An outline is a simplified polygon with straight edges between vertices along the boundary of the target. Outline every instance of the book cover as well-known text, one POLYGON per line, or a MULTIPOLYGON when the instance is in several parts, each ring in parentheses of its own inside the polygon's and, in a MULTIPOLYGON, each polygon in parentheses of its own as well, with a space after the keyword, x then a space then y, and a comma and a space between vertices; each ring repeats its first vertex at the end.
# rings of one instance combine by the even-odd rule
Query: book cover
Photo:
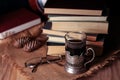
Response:
POLYGON ((69 14, 74 15, 72 14, 77 15, 102 15, 102 11, 105 7, 105 1, 103 0, 91 0, 93 1, 89 0, 48 0, 45 5, 44 8, 44 12, 47 14, 69 14))
POLYGON ((40 23, 41 23, 41 19, 40 16, 39 16, 36 14, 24 8, 20 8, 22 9, 19 9, 15 11, 9 13, 2 16, 0 16, 0 39, 3 39, 11 35, 19 32, 29 28, 40 23))
POLYGON ((54 22, 47 22, 44 27, 45 29, 49 29, 53 30, 62 31, 68 32, 69 31, 76 31, 74 32, 82 31, 86 33, 90 33, 103 34, 108 34, 108 22, 106 21, 107 22, 102 22, 88 21, 77 21, 79 22, 75 21, 58 21, 54 22))

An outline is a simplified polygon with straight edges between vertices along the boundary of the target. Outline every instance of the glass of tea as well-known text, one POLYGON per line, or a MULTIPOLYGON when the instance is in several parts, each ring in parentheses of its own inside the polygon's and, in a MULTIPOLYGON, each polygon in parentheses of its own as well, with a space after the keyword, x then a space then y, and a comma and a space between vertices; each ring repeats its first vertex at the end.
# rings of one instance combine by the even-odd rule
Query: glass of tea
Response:
POLYGON ((87 64, 93 61, 95 57, 95 53, 93 49, 91 48, 86 48, 86 41, 87 37, 86 33, 82 32, 69 32, 65 34, 65 52, 66 50, 65 57, 65 62, 66 60, 65 66, 65 70, 69 73, 76 74, 86 71, 86 64, 87 64), (86 61, 85 56, 88 52, 91 52, 92 54, 92 58, 88 61, 86 61))

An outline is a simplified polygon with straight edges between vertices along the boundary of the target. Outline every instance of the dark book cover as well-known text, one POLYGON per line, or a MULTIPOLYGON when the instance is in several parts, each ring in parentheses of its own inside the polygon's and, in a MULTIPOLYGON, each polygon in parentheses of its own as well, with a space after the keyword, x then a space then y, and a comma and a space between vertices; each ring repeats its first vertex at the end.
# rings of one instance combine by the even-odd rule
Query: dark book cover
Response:
POLYGON ((46 4, 45 3, 45 8, 62 8, 75 9, 87 9, 98 10, 102 10, 105 6, 105 1, 103 0, 48 0, 46 4))
POLYGON ((17 10, 2 16, 0 16, 0 32, 2 32, 9 29, 17 26, 28 22, 33 20, 39 18, 39 16, 30 11, 26 9, 22 8, 23 9, 19 9, 17 10))
POLYGON ((31 27, 40 23, 41 21, 41 20, 40 16, 39 16, 31 11, 25 8, 20 8, 22 9, 18 9, 14 11, 4 15, 0 16, 0 37, 1 39, 3 35, 5 38, 4 34, 5 35, 10 32, 15 33, 19 32, 31 27))

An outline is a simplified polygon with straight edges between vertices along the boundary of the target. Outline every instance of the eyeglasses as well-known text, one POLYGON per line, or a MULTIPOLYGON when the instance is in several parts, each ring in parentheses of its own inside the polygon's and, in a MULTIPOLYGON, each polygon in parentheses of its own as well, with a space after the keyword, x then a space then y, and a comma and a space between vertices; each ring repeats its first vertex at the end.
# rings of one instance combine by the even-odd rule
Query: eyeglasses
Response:
MULTIPOLYGON (((47 55, 46 57, 38 57, 32 58, 26 61, 25 63, 25 67, 30 67, 28 68, 32 69, 32 72, 36 72, 38 67, 39 66, 43 64, 50 63, 57 63, 63 60, 64 56, 60 55, 56 56, 51 56, 47 55)), ((59 65, 60 65, 60 64, 59 63, 59 65)))

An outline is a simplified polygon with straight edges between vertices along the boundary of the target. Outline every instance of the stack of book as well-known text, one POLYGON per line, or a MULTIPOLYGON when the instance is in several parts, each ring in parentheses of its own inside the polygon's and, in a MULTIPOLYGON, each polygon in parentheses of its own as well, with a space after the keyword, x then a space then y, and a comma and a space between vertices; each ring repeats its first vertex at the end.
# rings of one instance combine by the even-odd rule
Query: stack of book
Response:
MULTIPOLYGON (((65 38, 64 37, 67 32, 53 30, 45 29, 43 29, 43 33, 48 35, 49 38, 47 42, 48 46, 48 54, 52 55, 61 54, 61 55, 65 54, 64 50, 65 52, 64 48, 65 50, 65 38)), ((104 42, 104 40, 107 36, 107 34, 90 34, 86 33, 87 37, 87 39, 86 43, 88 48, 90 47, 94 49, 97 56, 101 56, 102 54, 104 42)))
POLYGON ((63 53, 64 55, 64 42, 65 44, 64 36, 66 33, 71 31, 76 32, 82 31, 86 33, 87 35, 87 47, 91 47, 95 49, 96 55, 100 56, 102 53, 103 48, 104 40, 108 33, 108 26, 107 15, 104 13, 103 15, 103 10, 105 10, 105 4, 104 0, 99 1, 97 0, 91 0, 93 1, 85 0, 48 0, 45 5, 44 8, 44 13, 47 14, 49 19, 48 20, 43 30, 43 33, 48 34, 49 38, 48 40, 49 54, 58 54, 63 53), (63 45, 60 45, 61 44, 63 45), (57 51, 54 51, 55 50, 57 51))

